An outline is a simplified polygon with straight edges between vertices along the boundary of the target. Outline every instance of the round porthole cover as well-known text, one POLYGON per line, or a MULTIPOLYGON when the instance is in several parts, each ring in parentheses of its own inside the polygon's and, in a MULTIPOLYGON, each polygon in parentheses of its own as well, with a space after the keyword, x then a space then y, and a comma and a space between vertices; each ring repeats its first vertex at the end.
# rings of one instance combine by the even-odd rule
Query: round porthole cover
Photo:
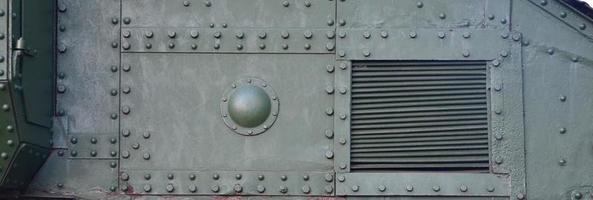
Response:
POLYGON ((264 81, 260 79, 252 77, 247 77, 234 82, 225 91, 221 101, 221 108, 222 118, 227 127, 239 134, 249 136, 259 135, 267 130, 273 125, 277 118, 279 109, 279 99, 271 86, 264 81))

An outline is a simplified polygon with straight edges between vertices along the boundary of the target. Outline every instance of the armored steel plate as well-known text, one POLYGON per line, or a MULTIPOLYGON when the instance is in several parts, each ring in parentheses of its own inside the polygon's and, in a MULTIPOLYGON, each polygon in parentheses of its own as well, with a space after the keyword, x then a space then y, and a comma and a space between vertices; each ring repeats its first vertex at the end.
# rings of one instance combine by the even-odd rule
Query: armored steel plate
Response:
POLYGON ((210 170, 232 171, 253 170, 313 170, 326 171, 333 168, 332 161, 325 155, 332 150, 332 141, 325 138, 324 131, 332 128, 332 116, 326 115, 325 110, 333 105, 332 96, 327 94, 325 88, 333 82, 333 76, 326 71, 326 66, 334 64, 330 56, 317 55, 278 55, 156 54, 135 54, 123 55, 122 87, 130 92, 122 94, 122 143, 123 169, 210 170), (234 82, 246 77, 255 77, 262 80, 274 88, 279 104, 276 121, 264 134, 254 137, 248 137, 237 134, 223 123, 220 105, 224 93, 234 82), (138 149, 131 148, 136 144, 140 145, 138 149))

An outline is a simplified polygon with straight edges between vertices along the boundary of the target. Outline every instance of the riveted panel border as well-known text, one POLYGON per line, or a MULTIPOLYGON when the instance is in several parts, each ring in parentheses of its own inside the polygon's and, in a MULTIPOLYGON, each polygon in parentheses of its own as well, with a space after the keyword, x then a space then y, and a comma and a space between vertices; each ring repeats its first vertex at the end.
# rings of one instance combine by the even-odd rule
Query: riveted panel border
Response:
POLYGON ((510 178, 505 175, 481 174, 453 173, 356 173, 336 173, 336 195, 341 196, 382 196, 386 195, 399 196, 486 196, 490 197, 503 196, 507 196, 510 192, 510 178))
POLYGON ((335 105, 334 124, 335 130, 334 149, 336 153, 334 163, 334 170, 337 172, 350 172, 350 129, 351 121, 350 117, 351 105, 351 83, 352 63, 349 61, 336 61, 335 84, 335 105))
POLYGON ((10 36, 9 32, 8 31, 8 23, 9 17, 6 16, 8 16, 9 6, 9 0, 2 0, 0 3, 0 59, 0 80, 6 80, 7 76, 7 69, 9 61, 8 62, 9 55, 8 48, 10 44, 8 36, 10 36))
POLYGON ((538 7, 555 18, 573 29, 583 35, 590 39, 593 39, 593 22, 588 17, 584 16, 579 12, 559 1, 553 0, 538 0, 540 1, 532 0, 528 0, 529 2, 538 7))
POLYGON ((334 172, 294 171, 288 171, 284 172, 276 171, 237 171, 233 172, 227 171, 157 171, 129 170, 123 170, 120 174, 120 179, 122 183, 120 190, 130 195, 157 195, 161 194, 180 195, 273 195, 328 196, 334 195, 334 172))
POLYGON ((338 1, 337 10, 338 14, 337 19, 338 28, 354 29, 365 28, 384 28, 388 29, 418 27, 419 28, 470 28, 493 29, 507 29, 509 25, 510 9, 510 0, 462 0, 452 1, 430 0, 376 0, 371 3, 364 0, 350 0, 346 1, 338 1), (463 9, 463 13, 458 11, 463 9))
POLYGON ((507 49, 508 44, 503 40, 509 37, 508 31, 492 30, 462 29, 417 29, 404 28, 400 29, 338 29, 337 34, 337 44, 336 53, 339 59, 354 60, 492 60, 497 53, 502 50, 507 49))
POLYGON ((125 27, 192 27, 215 28, 219 27, 226 28, 242 28, 246 27, 255 28, 279 27, 284 28, 304 27, 321 28, 334 26, 336 4, 337 0, 249 0, 245 1, 227 0, 170 0, 165 3, 160 0, 123 0, 122 3, 123 22, 125 27))
POLYGON ((205 52, 214 53, 286 53, 333 54, 335 47, 335 30, 329 29, 232 29, 178 28, 162 28, 127 28, 122 31, 122 51, 126 53, 131 52, 149 52, 170 53, 174 52, 193 53, 201 53, 205 52))
POLYGON ((76 135, 102 133, 111 133, 115 135, 118 129, 119 121, 118 109, 119 96, 120 36, 120 18, 121 4, 120 0, 90 0, 86 1, 72 0, 58 0, 57 67, 56 97, 57 105, 57 117, 67 116, 70 134, 76 135), (87 19, 93 19, 93 23, 89 23, 87 19), (88 108, 93 108, 93 112, 89 112, 88 108))

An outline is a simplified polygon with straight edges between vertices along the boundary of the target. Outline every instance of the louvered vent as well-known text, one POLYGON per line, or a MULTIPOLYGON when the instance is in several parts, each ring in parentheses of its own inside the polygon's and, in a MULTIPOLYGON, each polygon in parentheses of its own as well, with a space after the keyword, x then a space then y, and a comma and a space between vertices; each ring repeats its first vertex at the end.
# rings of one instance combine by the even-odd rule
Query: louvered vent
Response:
POLYGON ((354 63, 352 70, 351 171, 443 171, 489 172, 487 70, 485 62, 412 62, 408 63, 396 62, 375 62, 373 63, 354 63))

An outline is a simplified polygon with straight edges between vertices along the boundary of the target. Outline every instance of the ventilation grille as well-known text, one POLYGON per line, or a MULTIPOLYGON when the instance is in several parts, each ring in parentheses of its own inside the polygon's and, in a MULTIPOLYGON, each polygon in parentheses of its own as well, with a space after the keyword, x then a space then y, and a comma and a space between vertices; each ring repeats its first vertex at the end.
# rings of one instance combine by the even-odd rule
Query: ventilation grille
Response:
POLYGON ((487 72, 485 62, 440 62, 388 63, 377 62, 373 63, 354 63, 352 70, 351 171, 454 171, 489 172, 489 167, 487 72))

